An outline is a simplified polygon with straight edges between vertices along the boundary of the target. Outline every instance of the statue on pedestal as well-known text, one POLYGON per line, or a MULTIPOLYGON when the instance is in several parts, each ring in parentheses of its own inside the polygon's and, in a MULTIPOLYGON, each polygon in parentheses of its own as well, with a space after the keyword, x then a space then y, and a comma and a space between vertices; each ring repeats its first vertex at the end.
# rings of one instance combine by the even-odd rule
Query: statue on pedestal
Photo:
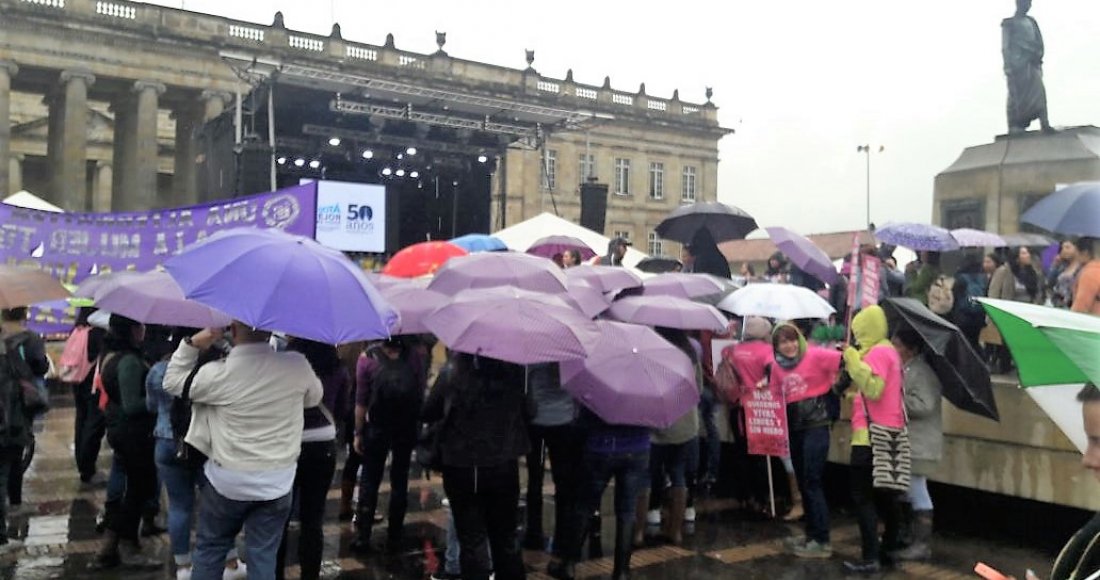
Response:
POLYGON ((1015 16, 1002 20, 1002 50, 1008 87, 1007 116, 1010 134, 1024 133, 1033 120, 1038 119, 1044 132, 1052 131, 1048 120, 1046 95, 1042 75, 1042 64, 1044 53, 1043 39, 1037 22, 1026 13, 1031 9, 1032 0, 1016 0, 1017 10, 1015 16))

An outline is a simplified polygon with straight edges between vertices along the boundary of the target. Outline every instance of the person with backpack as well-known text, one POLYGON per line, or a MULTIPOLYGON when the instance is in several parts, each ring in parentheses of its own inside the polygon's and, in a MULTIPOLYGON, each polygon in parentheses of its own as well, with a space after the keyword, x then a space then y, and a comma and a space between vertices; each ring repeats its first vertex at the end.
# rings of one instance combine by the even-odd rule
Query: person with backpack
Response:
POLYGON ((988 284, 988 276, 983 273, 981 264, 974 257, 969 257, 955 274, 953 289, 953 306, 948 319, 960 329, 977 352, 980 352, 979 336, 985 324, 985 312, 977 298, 985 297, 988 284))
POLYGON ((61 382, 71 385, 73 394, 75 415, 74 424, 74 457, 82 484, 89 485, 96 472, 96 464, 105 430, 105 419, 96 402, 92 392, 93 368, 101 350, 106 331, 88 324, 88 317, 97 310, 93 307, 83 307, 78 310, 75 326, 67 340, 59 362, 59 377, 61 382))
POLYGON ((424 382, 421 363, 413 355, 400 337, 389 339, 368 350, 367 356, 361 359, 363 370, 356 394, 356 449, 362 456, 357 535, 351 547, 362 554, 370 550, 370 538, 387 457, 392 454, 390 473, 391 492, 388 514, 388 550, 398 549, 402 540, 404 519, 407 511, 408 479, 412 452, 418 440, 419 417, 424 398, 424 382))
MULTIPOLYGON (((196 492, 200 477, 200 464, 180 456, 179 452, 190 421, 190 402, 167 393, 163 387, 163 380, 171 356, 183 338, 194 333, 193 329, 176 328, 168 338, 150 347, 151 355, 159 355, 159 360, 151 368, 146 379, 146 405, 157 417, 154 429, 155 445, 155 461, 159 477, 163 483, 168 495, 168 528, 171 551, 176 569, 176 580, 189 580, 192 574, 191 538, 196 492)), ((247 574, 246 565, 238 560, 236 547, 227 554, 223 580, 243 579, 247 574)), ((220 350, 212 349, 206 355, 210 361, 225 355, 220 350)))
MULTIPOLYGON (((919 267, 905 288, 905 295, 920 301, 931 309, 930 293, 941 279, 940 260, 940 252, 922 251, 920 254, 919 267)), ((947 295, 950 295, 950 288, 947 288, 947 295)), ((949 312, 949 306, 943 313, 949 312)), ((940 293, 935 295, 939 297, 940 293)))
MULTIPOLYGON (((339 405, 341 393, 345 391, 351 380, 339 356, 336 347, 311 340, 294 337, 288 341, 287 350, 302 353, 321 382, 324 394, 319 405, 305 408, 301 450, 292 493, 298 506, 300 529, 298 544, 298 556, 301 580, 316 580, 320 577, 324 543, 323 523, 327 496, 335 472, 336 460, 337 417, 342 416, 343 410, 339 405)), ((276 580, 285 578, 287 534, 285 529, 277 557, 276 580)))
POLYGON ((792 324, 779 324, 771 336, 775 362, 770 364, 765 380, 760 383, 782 392, 786 405, 790 444, 790 454, 797 486, 800 491, 805 515, 805 535, 792 538, 787 544, 793 555, 803 558, 829 558, 832 554, 830 539, 829 513, 824 488, 824 477, 830 442, 830 426, 839 413, 839 398, 831 391, 840 371, 841 356, 839 351, 815 346, 808 346, 803 334, 792 324))
POLYGON ((19 548, 22 544, 9 536, 7 520, 11 512, 8 503, 9 491, 13 485, 21 491, 24 453, 32 438, 32 424, 34 412, 28 406, 24 392, 25 388, 36 388, 32 383, 42 380, 50 367, 45 352, 45 343, 38 335, 26 329, 27 307, 18 307, 0 311, 0 336, 3 360, 0 364, 0 553, 19 548))
POLYGON ((144 509, 156 490, 155 442, 153 435, 156 417, 147 408, 145 384, 148 367, 142 355, 142 345, 146 329, 141 323, 117 314, 111 314, 110 329, 104 343, 104 349, 99 364, 99 372, 106 398, 107 437, 126 482, 123 498, 116 517, 110 519, 103 544, 88 567, 94 571, 121 566, 143 568, 160 567, 160 561, 145 556, 142 552, 138 534, 144 509))

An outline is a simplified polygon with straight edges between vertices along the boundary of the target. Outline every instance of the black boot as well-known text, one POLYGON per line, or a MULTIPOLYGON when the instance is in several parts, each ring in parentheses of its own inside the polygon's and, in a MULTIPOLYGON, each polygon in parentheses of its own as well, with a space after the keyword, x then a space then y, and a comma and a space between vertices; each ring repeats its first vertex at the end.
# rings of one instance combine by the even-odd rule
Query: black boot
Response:
POLYGON ((375 506, 364 506, 358 513, 356 518, 357 526, 355 530, 355 537, 350 545, 351 550, 360 554, 364 554, 370 552, 370 541, 375 512, 375 506))
POLYGON ((630 561, 633 549, 633 539, 634 523, 632 519, 624 524, 620 522, 616 527, 612 580, 630 580, 631 575, 630 570, 630 561))
POLYGON ((590 517, 587 524, 588 528, 589 553, 588 555, 589 559, 599 559, 603 557, 602 542, 602 520, 598 511, 590 517))

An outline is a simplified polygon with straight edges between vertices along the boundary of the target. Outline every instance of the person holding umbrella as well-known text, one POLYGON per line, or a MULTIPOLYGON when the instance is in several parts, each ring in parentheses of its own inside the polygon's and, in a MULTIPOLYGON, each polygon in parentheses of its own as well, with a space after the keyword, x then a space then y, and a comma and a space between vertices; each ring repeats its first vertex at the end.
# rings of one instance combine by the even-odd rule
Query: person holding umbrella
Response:
POLYGON ((942 406, 943 387, 935 372, 923 356, 923 341, 917 332, 909 328, 900 328, 894 332, 891 342, 898 353, 902 364, 904 398, 911 444, 912 472, 907 500, 902 504, 909 504, 912 516, 913 532, 913 543, 896 554, 900 560, 922 560, 931 558, 930 542, 933 520, 933 503, 928 490, 927 477, 934 471, 942 456, 943 446, 942 406))
POLYGON ((525 579, 526 573, 516 538, 517 509, 520 493, 518 459, 530 451, 527 422, 527 403, 523 387, 525 379, 523 366, 484 356, 456 352, 441 372, 425 401, 421 420, 428 423, 441 422, 439 434, 443 484, 452 512, 459 541, 462 578, 474 580, 487 580, 492 573, 499 580, 525 579))
POLYGON ((831 424, 835 418, 833 410, 839 403, 831 389, 839 373, 841 358, 839 351, 808 345, 803 335, 793 324, 780 324, 771 335, 775 361, 768 371, 768 383, 781 389, 786 399, 791 457, 805 512, 805 536, 795 538, 788 543, 794 555, 804 558, 827 558, 832 556, 829 529, 829 514, 824 489, 823 480, 828 454, 831 424))

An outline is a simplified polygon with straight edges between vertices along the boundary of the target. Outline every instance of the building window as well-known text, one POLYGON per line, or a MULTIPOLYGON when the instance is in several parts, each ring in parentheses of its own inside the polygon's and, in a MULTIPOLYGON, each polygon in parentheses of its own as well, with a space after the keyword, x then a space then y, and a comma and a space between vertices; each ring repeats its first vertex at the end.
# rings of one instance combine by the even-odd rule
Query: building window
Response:
POLYGON ((631 234, 629 230, 615 230, 613 233, 613 238, 621 238, 631 242, 631 234))
POLYGON ((684 166, 682 175, 681 192, 683 202, 692 203, 696 201, 696 186, 697 182, 696 167, 692 166, 684 166))
POLYGON ((578 162, 578 175, 580 183, 585 183, 590 176, 595 176, 595 166, 594 155, 583 153, 579 155, 578 162))
POLYGON ((615 158, 615 193, 619 195, 630 195, 630 173, 631 169, 630 164, 630 160, 625 158, 615 158))
POLYGON ((657 233, 651 231, 648 235, 648 253, 653 256, 663 255, 663 241, 658 237, 657 233))
POLYGON ((664 164, 660 162, 651 162, 649 166, 649 197, 655 200, 659 200, 663 199, 664 179, 664 164))
POLYGON ((544 150, 542 166, 542 183, 545 188, 552 191, 556 189, 556 174, 557 150, 544 150))

